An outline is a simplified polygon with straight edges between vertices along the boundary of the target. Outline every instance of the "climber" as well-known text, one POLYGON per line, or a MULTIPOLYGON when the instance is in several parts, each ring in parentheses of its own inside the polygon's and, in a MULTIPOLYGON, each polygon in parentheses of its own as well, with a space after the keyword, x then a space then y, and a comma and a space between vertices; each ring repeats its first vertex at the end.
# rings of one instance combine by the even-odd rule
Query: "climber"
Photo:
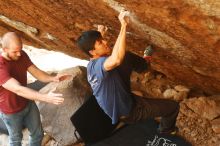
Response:
MULTIPOLYGON (((94 30, 90 30, 82 33, 82 35, 77 39, 77 44, 84 52, 90 56, 90 60, 87 69, 87 77, 97 101, 99 105, 108 116, 112 119, 113 125, 119 121, 123 121, 127 123, 132 123, 151 117, 162 117, 160 124, 158 129, 160 133, 175 133, 177 129, 175 125, 179 110, 179 105, 176 101, 161 99, 155 99, 145 98, 132 94, 130 86, 130 74, 133 68, 139 70, 135 65, 145 69, 147 68, 146 58, 150 58, 150 56, 142 58, 130 53, 126 53, 126 30, 129 23, 129 17, 125 11, 122 11, 118 17, 121 24, 120 33, 112 50, 108 45, 107 42, 103 37, 104 31, 107 29, 104 27, 99 28, 99 31, 94 30), (129 57, 134 59, 129 61, 129 57)), ((152 54, 152 50, 147 49, 145 53, 147 56, 152 54)))

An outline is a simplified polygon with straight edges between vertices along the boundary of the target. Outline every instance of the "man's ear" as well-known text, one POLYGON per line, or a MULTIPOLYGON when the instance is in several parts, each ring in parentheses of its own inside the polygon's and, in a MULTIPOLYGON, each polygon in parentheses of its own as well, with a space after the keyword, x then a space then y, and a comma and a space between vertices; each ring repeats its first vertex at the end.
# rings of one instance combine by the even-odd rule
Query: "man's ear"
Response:
POLYGON ((90 53, 93 57, 95 54, 94 49, 93 49, 89 51, 89 55, 90 53))
POLYGON ((5 48, 2 48, 3 52, 6 52, 7 48, 3 47, 5 48))

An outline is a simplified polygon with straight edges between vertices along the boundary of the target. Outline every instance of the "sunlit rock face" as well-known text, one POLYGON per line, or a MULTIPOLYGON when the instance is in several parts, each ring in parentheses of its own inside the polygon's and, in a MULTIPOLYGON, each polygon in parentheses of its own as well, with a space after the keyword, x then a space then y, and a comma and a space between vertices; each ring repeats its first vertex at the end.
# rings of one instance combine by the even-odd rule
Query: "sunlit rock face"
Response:
POLYGON ((117 19, 118 12, 124 8, 131 12, 131 22, 128 29, 127 40, 127 49, 141 56, 145 47, 149 44, 153 44, 155 51, 153 55, 154 59, 151 65, 153 69, 158 71, 164 74, 171 79, 176 82, 184 84, 194 89, 201 89, 208 93, 215 94, 220 92, 220 1, 214 0, 124 0, 57 0, 34 0, 30 1, 12 0, 0 1, 0 34, 10 31, 16 31, 24 37, 25 43, 54 50, 58 50, 79 58, 88 58, 76 46, 75 41, 82 31, 90 29, 96 29, 97 24, 103 24, 109 26, 109 34, 105 37, 109 40, 109 45, 112 45, 115 41, 121 25, 117 19))

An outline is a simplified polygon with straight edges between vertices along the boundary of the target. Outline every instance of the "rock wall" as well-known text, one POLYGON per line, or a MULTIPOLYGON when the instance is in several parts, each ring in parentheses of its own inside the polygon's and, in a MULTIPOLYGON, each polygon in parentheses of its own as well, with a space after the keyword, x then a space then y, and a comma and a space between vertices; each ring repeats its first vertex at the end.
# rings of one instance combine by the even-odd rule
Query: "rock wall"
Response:
POLYGON ((153 57, 152 68, 162 73, 174 81, 188 86, 192 89, 202 89, 208 94, 215 94, 220 92, 220 13, 220 1, 216 0, 141 0, 86 0, 30 0, 6 0, 0 2, 0 33, 1 35, 7 31, 17 31, 24 39, 25 43, 49 49, 58 50, 79 58, 86 58, 88 57, 76 48, 75 41, 82 31, 90 29, 96 29, 97 24, 103 24, 109 26, 109 33, 106 38, 112 40, 108 43, 112 45, 116 39, 119 29, 119 24, 117 17, 119 11, 124 8, 131 12, 131 23, 128 30, 128 49, 141 56, 147 44, 153 44, 155 51, 153 57))

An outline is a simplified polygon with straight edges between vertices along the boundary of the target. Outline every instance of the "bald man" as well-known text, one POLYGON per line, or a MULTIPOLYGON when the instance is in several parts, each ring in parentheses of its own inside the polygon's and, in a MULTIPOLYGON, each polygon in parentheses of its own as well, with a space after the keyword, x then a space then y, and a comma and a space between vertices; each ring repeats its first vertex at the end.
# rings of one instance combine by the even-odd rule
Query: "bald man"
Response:
POLYGON ((39 80, 43 82, 59 82, 64 76, 52 76, 41 70, 36 67, 31 61, 26 53, 22 49, 22 42, 20 38, 16 33, 12 32, 7 32, 2 38, 2 52, 0 56, 0 117, 4 122, 6 126, 9 133, 9 140, 10 146, 21 146, 22 136, 22 128, 23 126, 27 127, 30 133, 29 146, 40 146, 43 136, 43 131, 40 119, 39 111, 34 101, 41 101, 58 105, 62 103, 64 99, 61 94, 51 92, 48 94, 43 94, 33 90, 26 87, 27 83, 27 71, 39 80))

